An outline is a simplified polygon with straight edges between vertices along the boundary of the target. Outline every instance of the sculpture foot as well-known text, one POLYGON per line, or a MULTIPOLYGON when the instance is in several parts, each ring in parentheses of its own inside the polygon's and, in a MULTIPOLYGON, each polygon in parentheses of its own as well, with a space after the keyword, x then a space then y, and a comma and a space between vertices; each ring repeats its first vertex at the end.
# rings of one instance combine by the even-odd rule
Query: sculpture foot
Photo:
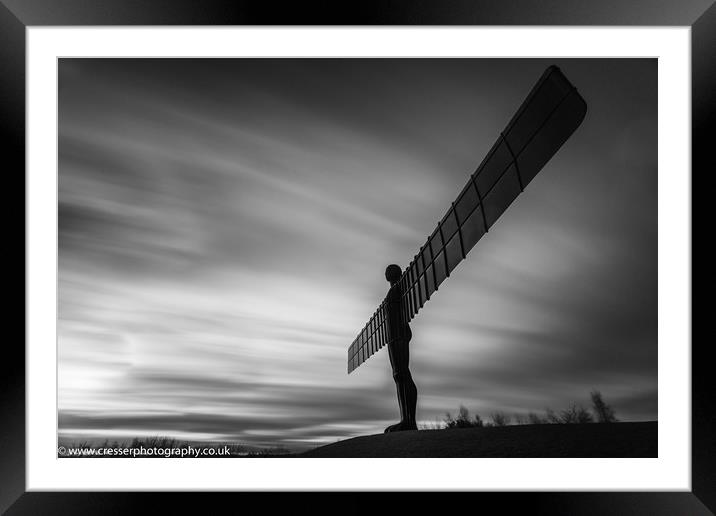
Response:
POLYGON ((398 423, 390 426, 385 429, 384 433, 387 433, 403 431, 417 430, 417 426, 415 422, 406 422, 402 421, 398 423))
POLYGON ((400 425, 400 423, 399 423, 388 426, 384 431, 384 433, 389 433, 397 431, 399 430, 397 430, 400 425))

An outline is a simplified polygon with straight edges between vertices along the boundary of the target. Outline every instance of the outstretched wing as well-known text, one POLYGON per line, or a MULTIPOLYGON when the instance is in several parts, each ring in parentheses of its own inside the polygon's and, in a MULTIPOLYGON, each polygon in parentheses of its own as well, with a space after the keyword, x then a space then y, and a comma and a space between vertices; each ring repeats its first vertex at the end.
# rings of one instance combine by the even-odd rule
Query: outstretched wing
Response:
POLYGON ((387 301, 385 299, 374 313, 348 349, 348 374, 356 368, 382 347, 388 343, 387 318, 387 314, 385 308, 387 301))
MULTIPOLYGON (((471 176, 457 198, 401 276, 400 289, 403 297, 402 308, 404 321, 409 322, 478 241, 580 125, 586 113, 587 104, 557 66, 550 66, 540 78, 478 168, 471 176)), ((348 349, 348 374, 375 352, 386 344, 385 299, 348 349)))

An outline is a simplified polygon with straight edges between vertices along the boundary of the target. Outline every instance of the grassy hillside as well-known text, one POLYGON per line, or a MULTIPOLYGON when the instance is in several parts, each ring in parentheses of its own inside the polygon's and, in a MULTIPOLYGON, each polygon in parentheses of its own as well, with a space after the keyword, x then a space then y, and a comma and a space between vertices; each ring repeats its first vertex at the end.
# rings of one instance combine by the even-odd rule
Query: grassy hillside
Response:
POLYGON ((521 457, 657 457, 657 422, 624 422, 607 424, 531 425, 520 425, 497 427, 478 427, 412 431, 359 437, 331 444, 303 453, 300 457, 521 457))

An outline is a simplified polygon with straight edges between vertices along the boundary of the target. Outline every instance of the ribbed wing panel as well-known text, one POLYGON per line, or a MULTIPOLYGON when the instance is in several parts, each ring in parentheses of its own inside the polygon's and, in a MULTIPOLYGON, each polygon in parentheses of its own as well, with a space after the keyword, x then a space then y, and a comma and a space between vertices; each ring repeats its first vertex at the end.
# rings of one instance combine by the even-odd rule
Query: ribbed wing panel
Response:
POLYGON ((347 371, 349 374, 356 368, 381 348, 387 344, 387 315, 385 309, 386 301, 383 301, 368 322, 363 328, 348 349, 348 367, 347 371))
MULTIPOLYGON (((477 169, 471 176, 436 228, 402 274, 400 285, 404 320, 409 322, 479 240, 494 224, 500 216, 580 125, 586 113, 587 104, 557 66, 550 66, 536 84, 477 169)), ((349 373, 387 343, 385 336, 385 300, 348 349, 348 369, 349 373)))

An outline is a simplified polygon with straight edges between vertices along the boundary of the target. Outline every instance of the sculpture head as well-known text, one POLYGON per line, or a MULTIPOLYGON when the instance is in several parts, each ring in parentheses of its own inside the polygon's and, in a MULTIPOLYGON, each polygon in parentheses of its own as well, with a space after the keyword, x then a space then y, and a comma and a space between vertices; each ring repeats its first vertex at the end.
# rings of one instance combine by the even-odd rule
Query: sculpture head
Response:
POLYGON ((401 278, 402 271, 399 265, 395 264, 391 264, 386 268, 385 275, 386 279, 391 285, 397 282, 401 278))

